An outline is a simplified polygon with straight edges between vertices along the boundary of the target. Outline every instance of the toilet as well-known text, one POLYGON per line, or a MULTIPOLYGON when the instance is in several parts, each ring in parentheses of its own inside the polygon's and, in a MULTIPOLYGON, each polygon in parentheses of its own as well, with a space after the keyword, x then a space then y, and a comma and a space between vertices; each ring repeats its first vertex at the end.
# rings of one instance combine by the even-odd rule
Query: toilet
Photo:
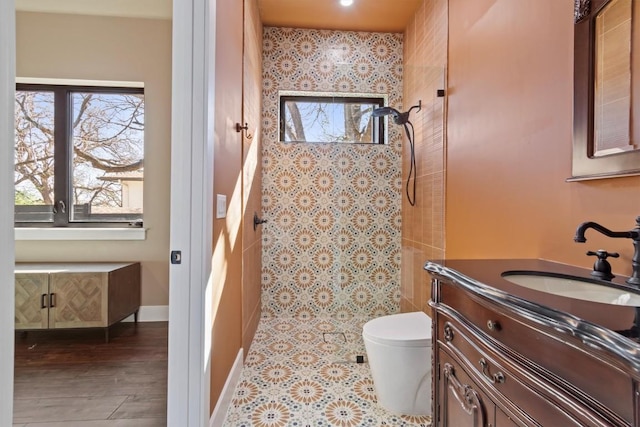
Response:
POLYGON ((422 416, 431 415, 432 400, 431 385, 432 366, 431 318, 421 311, 384 316, 368 321, 363 327, 363 336, 368 360, 379 404, 387 410, 398 415, 415 415, 422 416))

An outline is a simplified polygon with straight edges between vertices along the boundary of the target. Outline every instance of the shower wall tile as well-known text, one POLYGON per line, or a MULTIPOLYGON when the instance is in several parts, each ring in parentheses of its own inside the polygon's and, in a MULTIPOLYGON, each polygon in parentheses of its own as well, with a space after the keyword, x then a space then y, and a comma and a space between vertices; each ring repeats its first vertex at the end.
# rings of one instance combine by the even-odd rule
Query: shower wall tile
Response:
MULTIPOLYGON (((404 200, 402 212, 402 263, 403 267, 402 288, 402 310, 420 310, 429 313, 430 284, 427 273, 414 269, 412 276, 405 273, 404 264, 415 264, 423 266, 426 261, 443 259, 445 251, 444 221, 445 195, 444 189, 446 172, 445 155, 445 100, 436 96, 437 90, 445 88, 447 47, 448 0, 425 0, 405 30, 404 71, 404 99, 407 106, 422 101, 422 110, 416 114, 414 120, 416 139, 416 176, 417 198, 415 206, 411 206, 404 200)), ((405 180, 409 169, 409 152, 405 149, 402 154, 403 176, 405 180)))
POLYGON ((281 143, 278 136, 279 91, 301 91, 387 94, 390 106, 402 110, 403 35, 394 34, 277 28, 265 27, 263 35, 263 158, 262 206, 264 215, 269 221, 263 228, 262 315, 303 317, 332 316, 338 318, 385 315, 399 311, 400 296, 402 151, 402 138, 400 126, 388 125, 389 145, 314 143, 281 143))
POLYGON ((432 258, 433 252, 432 247, 414 242, 409 242, 403 245, 402 252, 401 286, 402 306, 402 311, 421 311, 425 302, 429 299, 430 290, 425 285, 425 281, 429 276, 423 271, 424 260, 432 258))

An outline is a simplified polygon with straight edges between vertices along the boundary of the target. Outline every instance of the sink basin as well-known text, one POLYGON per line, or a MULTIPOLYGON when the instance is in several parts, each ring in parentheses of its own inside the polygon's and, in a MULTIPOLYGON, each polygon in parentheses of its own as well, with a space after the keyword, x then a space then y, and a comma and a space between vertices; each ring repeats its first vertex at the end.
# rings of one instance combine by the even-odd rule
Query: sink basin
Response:
POLYGON ((514 284, 538 291, 560 296, 593 302, 624 306, 640 307, 640 290, 636 290, 627 286, 574 276, 546 272, 526 271, 507 271, 501 274, 502 278, 514 284))

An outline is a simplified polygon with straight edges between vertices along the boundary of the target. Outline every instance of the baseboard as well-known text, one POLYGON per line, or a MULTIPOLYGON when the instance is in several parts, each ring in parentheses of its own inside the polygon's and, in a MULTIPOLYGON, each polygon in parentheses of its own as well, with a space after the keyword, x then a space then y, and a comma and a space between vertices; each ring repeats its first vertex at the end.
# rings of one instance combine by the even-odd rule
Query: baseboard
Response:
MULTIPOLYGON (((169 305, 164 306, 141 306, 139 310, 138 319, 139 322, 146 322, 169 321, 169 305)), ((132 315, 123 320, 123 322, 134 322, 134 316, 132 315)))
POLYGON ((220 396, 210 419, 209 427, 222 427, 228 409, 231 403, 233 395, 241 373, 243 365, 243 351, 242 347, 239 351, 233 366, 228 376, 220 396))

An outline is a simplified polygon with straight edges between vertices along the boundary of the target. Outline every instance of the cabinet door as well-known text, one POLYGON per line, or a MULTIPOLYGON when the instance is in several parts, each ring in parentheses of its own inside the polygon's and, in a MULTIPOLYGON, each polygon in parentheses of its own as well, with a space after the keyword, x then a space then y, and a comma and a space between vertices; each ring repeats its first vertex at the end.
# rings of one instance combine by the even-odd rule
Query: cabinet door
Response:
POLYGON ((52 273, 50 277, 50 296, 51 304, 49 315, 49 328, 57 328, 100 327, 107 327, 108 299, 108 273, 52 273))
POLYGON ((441 352, 439 377, 441 402, 441 427, 486 427, 495 425, 495 405, 467 375, 463 369, 448 356, 441 352))
POLYGON ((15 329, 44 329, 48 328, 48 295, 49 277, 48 273, 15 273, 15 329))

